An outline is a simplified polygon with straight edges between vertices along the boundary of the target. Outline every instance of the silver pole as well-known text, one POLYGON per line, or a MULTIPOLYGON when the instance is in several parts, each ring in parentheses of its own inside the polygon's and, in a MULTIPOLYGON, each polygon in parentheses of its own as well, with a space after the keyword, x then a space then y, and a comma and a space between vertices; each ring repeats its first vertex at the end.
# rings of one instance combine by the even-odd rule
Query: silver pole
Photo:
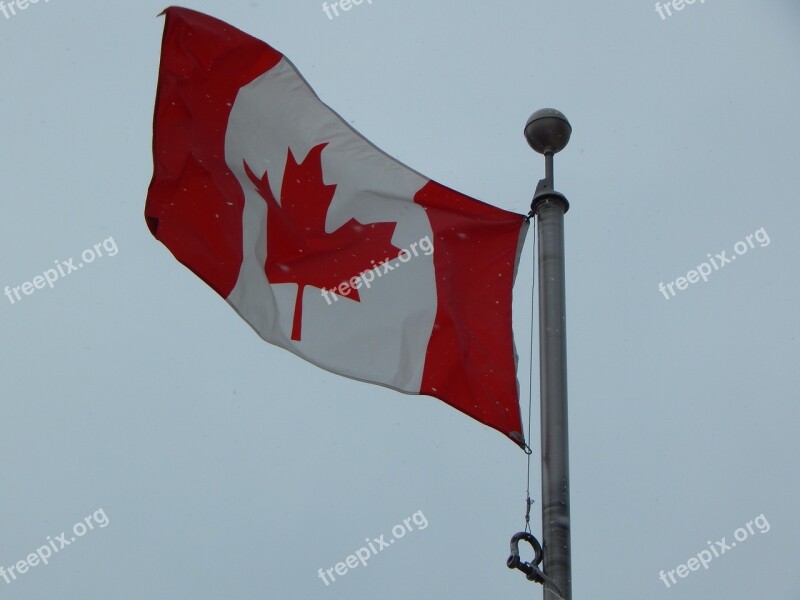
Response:
MULTIPOLYGON (((564 203, 554 198, 539 202, 536 209, 539 255, 539 314, 541 425, 541 442, 543 561, 544 573, 556 582, 561 591, 560 597, 571 600, 571 580, 568 439, 566 337, 564 266, 564 203)), ((545 583, 544 600, 555 600, 559 597, 550 593, 545 583)))
POLYGON ((542 109, 530 117, 525 129, 525 135, 533 149, 545 155, 546 175, 537 188, 531 207, 537 221, 538 246, 540 384, 541 410, 542 531, 543 571, 549 580, 544 583, 543 600, 572 600, 571 575, 567 385, 565 283, 564 235, 564 215, 569 206, 566 198, 554 190, 553 173, 553 155, 565 147, 571 134, 571 127, 563 114, 552 109, 542 109))

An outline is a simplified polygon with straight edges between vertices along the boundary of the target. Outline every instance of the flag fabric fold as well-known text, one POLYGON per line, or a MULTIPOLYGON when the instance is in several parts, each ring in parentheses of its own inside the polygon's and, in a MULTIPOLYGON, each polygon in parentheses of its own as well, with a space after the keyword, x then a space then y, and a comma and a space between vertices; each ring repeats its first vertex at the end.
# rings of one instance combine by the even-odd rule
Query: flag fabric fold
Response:
POLYGON ((154 173, 147 196, 144 216, 151 232, 181 262, 224 298, 262 338, 332 372, 408 393, 434 396, 524 446, 511 313, 513 283, 528 224, 522 215, 496 208, 432 181, 378 150, 321 101, 287 58, 267 44, 215 18, 185 8, 167 8, 154 115, 154 173))

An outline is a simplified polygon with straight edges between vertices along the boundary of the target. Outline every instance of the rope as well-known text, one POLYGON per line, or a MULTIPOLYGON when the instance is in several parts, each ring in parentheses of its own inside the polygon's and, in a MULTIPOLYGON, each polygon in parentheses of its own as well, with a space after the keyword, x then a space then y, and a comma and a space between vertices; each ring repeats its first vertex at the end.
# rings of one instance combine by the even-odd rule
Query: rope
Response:
MULTIPOLYGON (((533 362, 535 305, 535 283, 536 277, 535 268, 536 260, 536 224, 534 218, 533 233, 533 257, 534 265, 531 289, 531 310, 529 358, 530 362, 529 367, 529 384, 528 423, 528 440, 532 439, 531 424, 533 385, 533 362)), ((526 442, 525 450, 527 457, 526 505, 525 520, 525 531, 530 533, 530 511, 533 501, 530 496, 531 455, 533 451, 526 442)), ((532 210, 527 217, 528 221, 532 220, 534 216, 532 210)))

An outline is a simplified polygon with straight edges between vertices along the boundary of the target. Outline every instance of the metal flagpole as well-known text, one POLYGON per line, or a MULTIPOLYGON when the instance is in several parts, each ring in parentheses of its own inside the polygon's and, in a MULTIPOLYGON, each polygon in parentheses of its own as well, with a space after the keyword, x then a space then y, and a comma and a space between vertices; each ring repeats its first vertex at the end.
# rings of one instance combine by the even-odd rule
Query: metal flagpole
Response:
POLYGON ((537 152, 545 155, 545 178, 539 181, 531 206, 537 222, 538 248, 540 379, 543 571, 545 576, 543 600, 571 600, 571 572, 568 443, 566 334, 564 238, 564 215, 569 207, 568 199, 554 190, 553 156, 567 145, 571 132, 571 126, 563 113, 553 109, 542 109, 534 113, 527 122, 524 134, 530 146, 537 152))

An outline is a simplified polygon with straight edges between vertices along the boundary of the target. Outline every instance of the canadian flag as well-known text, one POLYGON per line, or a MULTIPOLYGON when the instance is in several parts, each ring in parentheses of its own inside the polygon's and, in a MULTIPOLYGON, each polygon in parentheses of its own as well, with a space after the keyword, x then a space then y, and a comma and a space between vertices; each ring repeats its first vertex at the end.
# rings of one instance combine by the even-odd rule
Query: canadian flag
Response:
POLYGON ((154 172, 144 211, 150 231, 185 265, 222 296, 262 338, 332 372, 414 394, 426 394, 440 399, 523 445, 511 314, 513 281, 528 225, 523 216, 488 205, 432 181, 381 152, 320 101, 289 60, 268 45, 219 20, 185 8, 167 8, 154 117, 154 172))

